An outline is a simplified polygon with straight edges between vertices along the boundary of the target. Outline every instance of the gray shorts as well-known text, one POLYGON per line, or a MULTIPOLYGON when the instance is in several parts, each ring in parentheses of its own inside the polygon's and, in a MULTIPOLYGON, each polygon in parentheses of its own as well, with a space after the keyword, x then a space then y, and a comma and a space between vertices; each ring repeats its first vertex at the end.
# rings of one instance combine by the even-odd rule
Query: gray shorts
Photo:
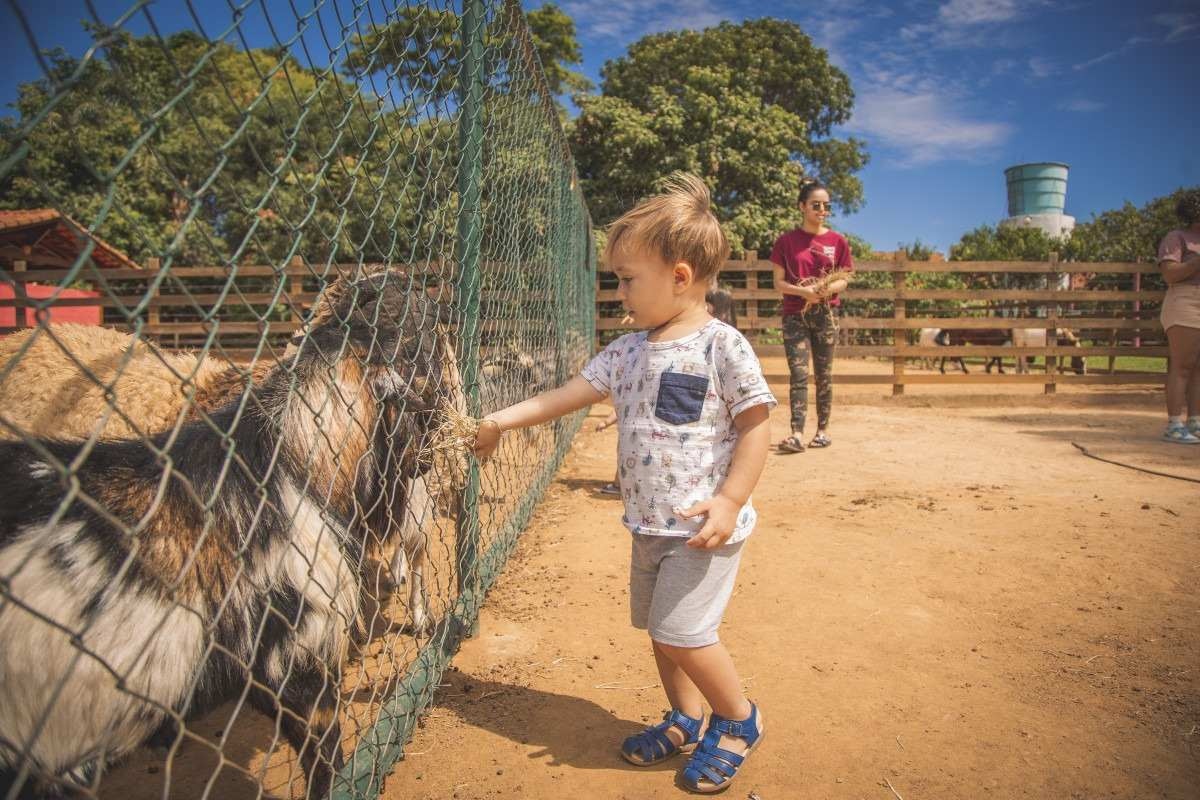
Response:
POLYGON ((654 641, 678 647, 702 647, 719 642, 717 631, 734 586, 744 540, 710 550, 688 548, 685 537, 631 534, 630 600, 632 625, 636 628, 647 630, 654 641))

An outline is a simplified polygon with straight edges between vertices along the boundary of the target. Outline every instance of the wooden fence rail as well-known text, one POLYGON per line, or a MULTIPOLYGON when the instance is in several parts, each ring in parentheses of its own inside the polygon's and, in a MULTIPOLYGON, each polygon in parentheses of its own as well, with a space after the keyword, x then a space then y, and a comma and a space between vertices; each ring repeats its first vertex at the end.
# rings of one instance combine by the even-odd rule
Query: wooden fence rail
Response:
MULTIPOLYGON (((838 320, 844 342, 838 349, 838 356, 892 358, 893 367, 891 375, 834 375, 835 382, 892 384, 894 394, 903 394, 905 384, 953 384, 991 382, 1042 383, 1047 393, 1054 393, 1057 383, 1162 383, 1166 376, 1160 372, 1115 372, 1114 360, 1118 357, 1166 358, 1157 311, 1166 291, 1142 288, 1142 275, 1158 275, 1157 266, 1148 263, 1060 262, 1053 258, 1047 262, 972 261, 960 262, 860 261, 854 266, 858 273, 890 273, 892 286, 850 287, 840 297, 852 308, 856 301, 878 301, 892 304, 889 316, 843 316, 838 320), (969 331, 1026 329, 1054 331, 1066 327, 1086 343, 1079 347, 1059 346, 1055 335, 1048 335, 1044 347, 1018 347, 996 344, 953 347, 918 347, 915 333, 926 327, 969 331), (1044 357, 1045 371, 1037 374, 915 374, 907 370, 910 358, 964 357, 1044 357), (1044 276, 1047 286, 1017 289, 925 289, 906 286, 909 274, 948 273, 977 276, 1002 274, 1044 276), (1133 288, 1053 288, 1067 274, 1089 276, 1132 276, 1133 288), (1108 357, 1107 374, 1059 374, 1059 361, 1088 356, 1108 357), (961 305, 948 316, 913 316, 909 304, 922 301, 956 302, 961 305), (854 333, 877 331, 891 342, 852 342, 854 333), (996 312, 1015 309, 1026 313, 1022 316, 1002 316, 996 312)), ((777 337, 783 321, 779 314, 782 296, 774 289, 772 262, 752 258, 727 262, 720 275, 739 308, 739 327, 757 343, 760 354, 778 351, 763 341, 777 337)), ((631 328, 620 320, 622 315, 611 272, 597 275, 597 335, 606 336, 631 328)), ((1089 281, 1070 281, 1069 286, 1089 281)))
MULTIPOLYGON (((281 354, 289 338, 300 329, 323 284, 343 275, 354 275, 360 268, 358 264, 308 265, 298 256, 285 266, 239 265, 234 272, 229 266, 172 266, 163 274, 156 259, 150 259, 145 269, 101 269, 89 262, 79 269, 57 268, 26 269, 20 260, 0 271, 0 283, 15 287, 14 298, 0 298, 0 309, 15 308, 15 327, 0 327, 0 335, 28 326, 35 310, 62 308, 97 307, 103 311, 105 326, 137 332, 168 349, 211 347, 225 358, 244 359, 281 354), (53 286, 84 285, 96 291, 97 297, 55 297, 48 300, 32 300, 22 288, 31 283, 53 286)), ((549 307, 553 297, 552 289, 538 290, 484 287, 482 301, 494 304, 496 311, 482 327, 483 332, 510 332, 525 325, 544 334, 545 323, 504 319, 504 307, 519 300, 540 302, 549 307)), ((452 264, 439 262, 402 265, 404 270, 429 287, 430 295, 449 298, 452 264)))
MULTIPOLYGON (((852 308, 858 300, 892 305, 888 316, 843 316, 839 321, 843 339, 838 355, 892 359, 892 374, 835 376, 835 382, 892 384, 894 394, 903 394, 905 384, 987 382, 1042 383, 1051 394, 1058 383, 1162 383, 1163 373, 1115 372, 1114 359, 1122 357, 1166 358, 1156 310, 1165 292, 1141 287, 1141 276, 1158 273, 1153 263, 980 262, 916 262, 896 261, 859 261, 858 273, 889 273, 891 286, 851 286, 841 297, 852 308), (1050 285, 1067 273, 1132 277, 1134 288, 923 289, 906 285, 909 275, 925 273, 1042 275, 1050 285), (919 347, 916 332, 925 327, 960 330, 1033 329, 1052 330, 1067 327, 1088 344, 1081 347, 1060 347, 1052 336, 1045 346, 1017 348, 996 344, 956 347, 919 347), (1043 357, 1046 370, 1035 375, 961 375, 921 374, 908 371, 909 359, 957 357, 1043 357), (1108 357, 1107 375, 1059 374, 1058 363, 1075 356, 1108 357), (931 301, 960 304, 951 316, 914 315, 910 304, 931 301), (1025 316, 999 316, 996 311, 1023 311, 1025 316)), ((53 285, 84 281, 99 290, 100 297, 57 298, 49 305, 63 308, 97 306, 106 312, 105 322, 120 328, 137 329, 169 348, 197 347, 213 342, 226 358, 250 357, 264 339, 278 350, 301 325, 323 279, 298 257, 286 266, 238 266, 236 285, 228 288, 229 266, 172 267, 162 278, 155 262, 146 269, 24 269, 17 263, 0 277, 17 288, 14 299, 0 299, 0 308, 16 308, 17 326, 22 326, 27 309, 47 306, 45 301, 30 300, 21 287, 33 281, 53 285)), ((773 287, 772 263, 755 258, 728 262, 721 273, 739 307, 739 325, 766 354, 778 351, 768 340, 778 338, 780 296, 773 287)), ((612 274, 597 274, 597 332, 604 337, 625 329, 612 274)), ((486 288, 482 297, 501 317, 505 303, 548 300, 547 290, 486 288)), ((505 331, 539 324, 490 318, 483 326, 485 332, 505 331)), ((410 273, 450 279, 445 264, 408 265, 410 273)), ((328 277, 355 272, 356 264, 321 266, 328 277)))

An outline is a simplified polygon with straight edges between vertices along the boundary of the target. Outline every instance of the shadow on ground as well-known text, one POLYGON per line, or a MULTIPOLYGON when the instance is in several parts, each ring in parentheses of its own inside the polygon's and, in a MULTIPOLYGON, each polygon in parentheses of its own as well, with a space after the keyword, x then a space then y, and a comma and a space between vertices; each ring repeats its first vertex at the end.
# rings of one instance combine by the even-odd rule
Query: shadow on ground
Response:
MULTIPOLYGON (((1079 445, 1095 456, 1121 462, 1131 467, 1165 472, 1183 478, 1200 481, 1200 446, 1187 446, 1162 441, 1160 437, 1164 426, 1162 414, 1142 408, 1138 410, 1118 411, 1113 410, 1089 411, 1073 418, 1065 417, 1061 412, 1029 410, 978 417, 982 421, 1013 427, 1014 434, 1079 445)), ((1120 466, 1112 465, 1113 471, 1122 471, 1120 466)))
POLYGON ((432 708, 449 710, 464 723, 497 734, 514 742, 538 748, 528 753, 528 758, 542 766, 569 766, 580 769, 602 769, 627 768, 631 770, 678 769, 678 763, 667 762, 657 767, 640 768, 627 764, 619 755, 619 745, 626 737, 643 729, 648 723, 626 719, 585 698, 480 678, 451 667, 444 675, 432 708))

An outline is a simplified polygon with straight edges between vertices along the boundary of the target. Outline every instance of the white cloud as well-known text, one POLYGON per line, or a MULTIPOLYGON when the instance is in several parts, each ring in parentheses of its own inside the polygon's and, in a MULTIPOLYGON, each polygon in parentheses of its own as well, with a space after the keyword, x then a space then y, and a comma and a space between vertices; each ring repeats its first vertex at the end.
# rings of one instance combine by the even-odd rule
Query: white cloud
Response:
POLYGON ((1044 0, 949 0, 939 6, 935 16, 921 21, 914 21, 898 29, 899 36, 905 42, 946 49, 985 48, 992 49, 998 46, 1012 46, 1020 43, 1013 41, 1012 23, 1016 23, 1027 17, 1033 5, 1043 4, 1044 0))
POLYGON ((1107 107, 1105 103, 1088 99, 1080 98, 1068 101, 1064 101, 1059 104, 1058 108, 1065 111, 1081 113, 1089 113, 1101 111, 1107 107))
POLYGON ((1080 71, 1088 69, 1094 66, 1117 57, 1136 46, 1153 41, 1146 37, 1136 36, 1129 39, 1119 47, 1115 49, 1083 62, 1073 65, 1074 71, 1080 71))
POLYGON ((911 92, 885 87, 874 87, 859 93, 854 114, 847 129, 868 137, 870 142, 898 154, 898 163, 903 166, 916 166, 951 160, 973 160, 986 157, 1011 136, 1013 130, 1009 124, 968 119, 953 107, 950 99, 931 91, 911 92))
POLYGON ((700 29, 713 26, 731 17, 716 0, 679 0, 669 3, 649 2, 645 0, 567 0, 561 6, 574 20, 579 30, 591 35, 623 40, 661 31, 685 29, 700 29))
POLYGON ((1006 22, 1016 18, 1020 14, 1016 0, 950 0, 938 9, 938 18, 942 23, 954 26, 974 25, 984 23, 1006 22))
POLYGON ((1053 75, 1059 71, 1057 64, 1050 60, 1039 56, 1033 56, 1028 61, 1028 65, 1031 75, 1036 79, 1044 79, 1053 75))
POLYGON ((1169 43, 1192 37, 1200 33, 1200 15, 1193 13, 1164 13, 1153 16, 1153 21, 1169 29, 1163 41, 1169 43))

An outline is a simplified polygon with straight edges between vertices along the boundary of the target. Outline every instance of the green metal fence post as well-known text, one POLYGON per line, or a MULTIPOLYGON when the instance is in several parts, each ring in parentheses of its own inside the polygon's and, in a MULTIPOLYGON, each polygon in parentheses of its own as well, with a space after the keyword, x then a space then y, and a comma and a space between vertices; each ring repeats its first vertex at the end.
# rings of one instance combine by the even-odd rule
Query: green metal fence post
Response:
MULTIPOLYGON (((459 130, 461 157, 458 178, 459 205, 457 227, 458 290, 454 293, 460 305, 462 327, 460 360, 469 416, 481 416, 480 396, 478 383, 480 335, 480 263, 482 224, 481 192, 483 152, 484 12, 483 0, 465 0, 461 28, 463 58, 461 64, 459 130)), ((469 458, 468 472, 456 522, 456 549, 457 583, 460 595, 473 596, 478 590, 478 546, 480 529, 479 510, 480 477, 478 463, 469 458)), ((467 635, 473 634, 478 627, 475 622, 467 635)))

